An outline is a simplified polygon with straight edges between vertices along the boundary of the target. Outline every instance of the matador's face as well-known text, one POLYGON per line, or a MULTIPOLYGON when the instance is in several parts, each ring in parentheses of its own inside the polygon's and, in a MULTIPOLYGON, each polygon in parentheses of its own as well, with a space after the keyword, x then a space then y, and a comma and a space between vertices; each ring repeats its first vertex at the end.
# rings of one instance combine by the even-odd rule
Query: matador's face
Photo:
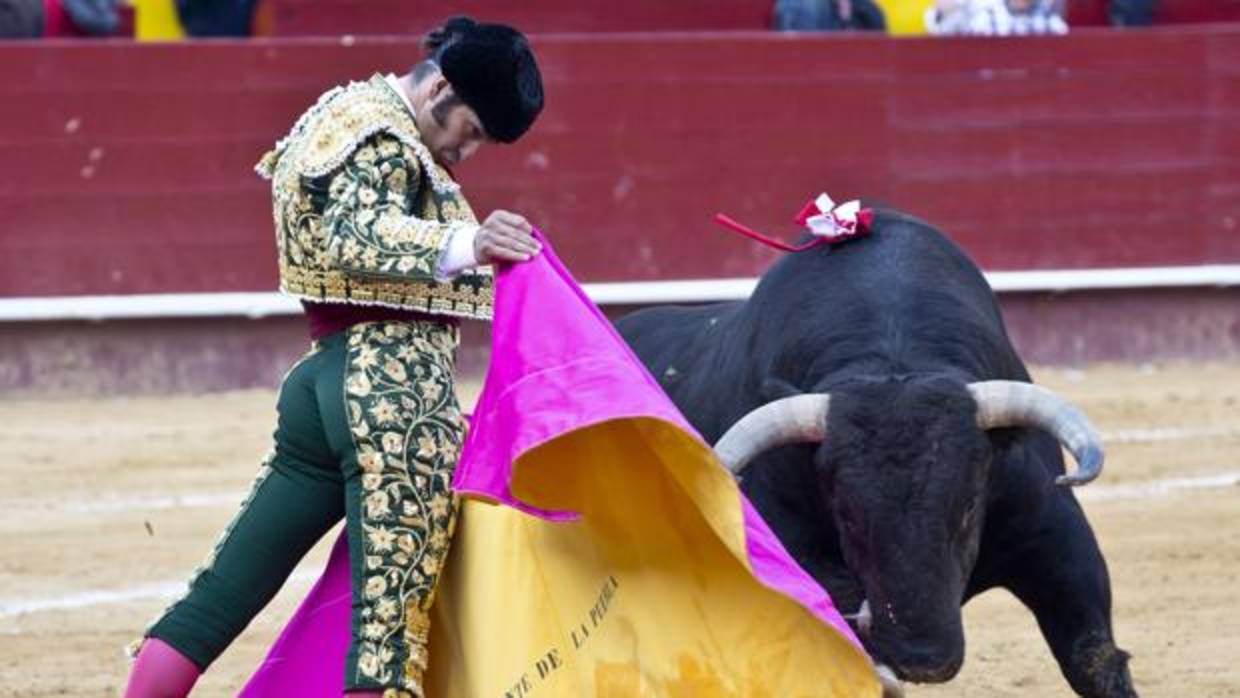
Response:
POLYGON ((445 81, 443 89, 433 90, 427 103, 430 109, 423 109, 418 116, 418 125, 423 141, 437 162, 448 167, 461 163, 473 155, 481 145, 490 141, 476 112, 456 98, 451 88, 445 81))

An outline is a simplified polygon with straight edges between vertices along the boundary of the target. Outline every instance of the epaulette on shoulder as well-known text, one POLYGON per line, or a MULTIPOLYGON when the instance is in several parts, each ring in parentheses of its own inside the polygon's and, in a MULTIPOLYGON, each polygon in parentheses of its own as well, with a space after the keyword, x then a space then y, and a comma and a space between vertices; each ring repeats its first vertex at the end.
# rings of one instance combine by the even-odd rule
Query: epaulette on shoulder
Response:
POLYGON ((319 177, 339 168, 366 140, 379 133, 390 134, 412 149, 438 192, 447 194, 458 192, 459 186, 438 167, 420 138, 412 115, 398 97, 378 77, 368 82, 354 82, 327 92, 301 116, 288 135, 261 159, 256 168, 259 174, 268 178, 273 177, 278 167, 289 167, 303 177, 319 177))

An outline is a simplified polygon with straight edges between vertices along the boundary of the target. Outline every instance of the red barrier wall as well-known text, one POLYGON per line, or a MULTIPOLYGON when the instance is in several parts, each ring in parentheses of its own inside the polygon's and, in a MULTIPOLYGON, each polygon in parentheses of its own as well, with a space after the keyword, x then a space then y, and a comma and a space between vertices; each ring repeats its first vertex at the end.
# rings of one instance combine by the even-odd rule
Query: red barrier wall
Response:
POLYGON ((770 26, 773 0, 627 0, 623 2, 591 2, 587 0, 540 0, 536 2, 513 2, 509 0, 460 0, 452 2, 417 2, 406 0, 270 0, 273 19, 273 33, 285 36, 334 36, 346 33, 361 35, 421 34, 440 24, 449 16, 462 14, 515 25, 530 33, 744 30, 764 29, 770 26))
MULTIPOLYGON (((533 33, 566 33, 593 32, 762 30, 770 26, 774 0, 628 0, 619 3, 582 0, 541 0, 522 4, 505 0, 465 0, 451 3, 402 0, 270 0, 273 34, 287 36, 390 35, 424 33, 452 14, 466 14, 492 21, 507 22, 533 33)), ((1171 24, 1240 21, 1240 0, 1157 0, 1154 19, 1156 24, 1171 24)), ((1108 0, 1068 0, 1068 22, 1073 26, 1109 26, 1108 0)))
MULTIPOLYGON (((188 319, 16 323, 0 328, 0 394, 2 398, 180 393, 275 387, 308 346, 306 320, 290 316, 252 320, 238 317, 188 319)), ((1005 293, 1000 299, 1009 335, 1027 363, 1047 365, 1083 365, 1101 361, 1122 362, 1236 360, 1240 355, 1240 287, 1212 289, 1145 289, 1067 293, 1005 293)), ((462 324, 462 343, 457 365, 463 380, 479 380, 490 357, 489 324, 468 322, 462 324)), ((608 312, 618 315, 632 308, 610 307, 608 312)))
MULTIPOLYGON (((574 272, 585 281, 741 276, 759 273, 773 255, 710 224, 720 210, 767 232, 794 234, 788 220, 812 194, 825 190, 840 198, 862 195, 911 211, 942 227, 990 270, 1240 262, 1240 27, 1079 32, 1062 38, 948 40, 758 34, 544 36, 534 41, 547 79, 548 110, 523 144, 485 151, 458 171, 479 213, 500 206, 524 212, 548 231, 574 272)), ((324 88, 375 69, 401 70, 418 55, 409 40, 367 39, 348 45, 332 40, 279 40, 146 45, 123 43, 0 45, 0 296, 263 290, 276 284, 268 190, 249 168, 324 88)))

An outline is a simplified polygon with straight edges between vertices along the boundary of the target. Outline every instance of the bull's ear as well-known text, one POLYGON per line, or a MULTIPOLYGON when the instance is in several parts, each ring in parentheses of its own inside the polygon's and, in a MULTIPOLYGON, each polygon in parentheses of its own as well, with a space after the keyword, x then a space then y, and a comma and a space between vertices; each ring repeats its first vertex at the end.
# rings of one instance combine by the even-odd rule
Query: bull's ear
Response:
POLYGON ((780 378, 765 378, 761 384, 760 391, 764 402, 771 402, 785 398, 804 394, 804 392, 789 382, 780 378))

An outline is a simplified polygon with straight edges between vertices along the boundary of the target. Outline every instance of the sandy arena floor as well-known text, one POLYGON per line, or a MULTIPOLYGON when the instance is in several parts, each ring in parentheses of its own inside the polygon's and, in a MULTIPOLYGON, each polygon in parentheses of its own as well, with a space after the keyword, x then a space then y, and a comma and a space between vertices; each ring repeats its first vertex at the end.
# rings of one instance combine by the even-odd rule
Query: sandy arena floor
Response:
MULTIPOLYGON (((266 450, 274 415, 274 395, 264 390, 207 396, 48 402, 11 401, 0 404, 0 468, 5 484, 0 500, 0 697, 115 696, 122 690, 128 664, 120 651, 177 592, 232 514, 266 450)), ((1133 655, 1132 669, 1143 697, 1240 697, 1240 418, 1240 362, 1220 365, 1117 367, 1036 370, 1037 379, 1080 403, 1106 435, 1109 469, 1082 497, 1107 557, 1114 585, 1116 636, 1133 655)), ((950 685, 909 689, 910 697, 1071 696, 1030 615, 1009 595, 993 592, 973 602, 965 611, 969 646, 965 668, 950 685)), ((282 593, 200 682, 195 696, 233 696, 319 570, 326 551, 322 545, 306 560, 282 593)))

